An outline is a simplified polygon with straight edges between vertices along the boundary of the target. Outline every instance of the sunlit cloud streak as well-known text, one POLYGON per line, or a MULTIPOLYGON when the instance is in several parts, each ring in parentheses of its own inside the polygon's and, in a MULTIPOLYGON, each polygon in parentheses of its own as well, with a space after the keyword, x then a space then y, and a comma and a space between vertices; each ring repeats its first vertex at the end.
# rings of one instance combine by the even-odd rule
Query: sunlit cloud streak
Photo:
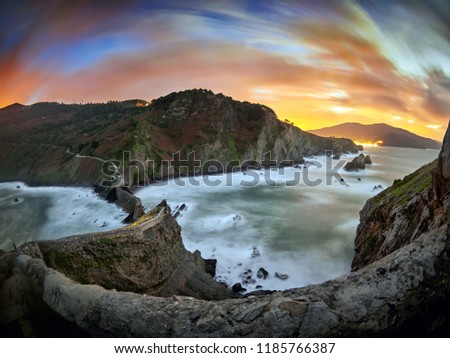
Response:
POLYGON ((30 0, 0 5, 0 107, 16 102, 31 103, 39 101, 90 102, 135 98, 152 99, 171 92, 191 88, 207 88, 230 95, 237 99, 260 102, 273 107, 281 119, 288 118, 305 130, 351 121, 366 123, 386 122, 440 140, 450 118, 450 56, 449 5, 443 1, 429 1, 416 4, 405 1, 266 1, 262 2, 242 1, 219 2, 189 1, 128 1, 106 1, 78 0, 68 3, 61 0, 47 1, 45 5, 30 0))

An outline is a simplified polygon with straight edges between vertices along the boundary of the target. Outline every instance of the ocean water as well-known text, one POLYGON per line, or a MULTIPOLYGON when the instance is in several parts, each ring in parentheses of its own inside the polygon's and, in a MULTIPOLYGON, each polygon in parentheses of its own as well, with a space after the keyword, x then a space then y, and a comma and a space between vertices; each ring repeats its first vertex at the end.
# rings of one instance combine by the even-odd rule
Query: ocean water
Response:
MULTIPOLYGON (((218 279, 233 284, 247 279, 256 281, 244 286, 251 291, 259 284, 264 289, 284 289, 322 282, 349 271, 354 252, 353 247, 356 230, 359 220, 359 212, 367 199, 381 191, 373 187, 380 185, 386 188, 397 178, 401 178, 436 158, 439 151, 373 147, 364 152, 371 155, 373 164, 363 171, 348 173, 340 169, 344 183, 332 175, 333 171, 326 171, 326 158, 320 157, 311 159, 315 164, 308 167, 308 183, 303 176, 305 169, 286 168, 283 175, 275 171, 265 170, 245 174, 239 173, 208 177, 210 181, 218 181, 216 186, 209 185, 199 178, 200 184, 192 183, 193 178, 172 180, 159 186, 146 187, 137 193, 148 208, 155 205, 164 197, 173 210, 184 203, 187 207, 178 218, 185 245, 189 250, 200 250, 203 257, 218 259, 217 273, 218 279), (256 274, 261 266, 270 273, 267 279, 257 279, 256 274), (294 186, 285 185, 297 175, 301 178, 299 184, 294 186), (276 272, 286 274, 290 277, 284 281, 275 276, 276 272), (320 185, 310 185, 317 180, 323 181, 320 185), (260 179, 257 184, 252 180, 259 175, 260 179)), ((351 159, 355 155, 349 155, 341 159, 351 159)), ((339 161, 333 161, 333 167, 339 161)))
MULTIPOLYGON (((373 147, 364 151, 372 156, 373 164, 363 171, 348 174, 341 169, 327 170, 325 157, 312 158, 308 168, 285 168, 283 172, 263 170, 214 176, 177 179, 139 189, 137 194, 148 209, 165 199, 174 211, 184 203, 186 208, 177 219, 181 226, 184 243, 188 251, 200 250, 204 258, 217 258, 217 278, 229 284, 248 281, 244 286, 250 291, 260 285, 264 289, 283 289, 322 282, 349 271, 353 253, 353 244, 360 211, 366 200, 381 191, 373 187, 380 185, 384 187, 391 185, 394 179, 401 178, 436 158, 439 151, 373 147), (261 266, 270 273, 266 280, 257 278, 256 273, 261 266), (288 279, 282 280, 274 276, 276 272, 288 275, 288 279), (340 181, 336 173, 340 173, 345 181, 340 181)), ((126 214, 115 206, 100 199, 88 188, 58 187, 28 187, 21 183, 2 183, 0 187, 0 249, 11 250, 13 241, 18 245, 24 242, 43 239, 54 239, 72 234, 108 230, 119 227, 126 214)), ((333 161, 332 168, 339 162, 333 161)), ((353 154, 343 158, 351 159, 353 154)))
POLYGON ((93 232, 110 230, 121 226, 121 221, 128 215, 115 205, 100 199, 90 188, 68 187, 30 187, 20 182, 11 182, 7 183, 0 183, 0 249, 7 251, 13 249, 13 242, 18 246, 26 242, 37 240, 51 240, 70 235, 93 232))

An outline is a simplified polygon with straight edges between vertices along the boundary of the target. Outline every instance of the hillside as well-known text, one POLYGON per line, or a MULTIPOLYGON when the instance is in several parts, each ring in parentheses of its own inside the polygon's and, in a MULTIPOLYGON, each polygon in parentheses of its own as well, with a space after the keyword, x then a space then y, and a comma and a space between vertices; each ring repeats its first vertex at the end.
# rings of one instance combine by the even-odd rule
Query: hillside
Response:
POLYGON ((417 135, 406 130, 388 125, 383 123, 367 125, 356 123, 344 123, 335 126, 309 131, 311 133, 326 137, 343 137, 350 138, 357 142, 367 143, 368 142, 375 143, 379 142, 379 145, 385 146, 424 149, 434 149, 439 150, 441 147, 441 143, 437 141, 417 135))
POLYGON ((352 141, 345 139, 326 139, 303 131, 287 123, 279 121, 272 109, 262 105, 236 101, 229 97, 206 90, 197 89, 173 93, 150 102, 135 100, 102 104, 70 105, 55 103, 40 103, 29 106, 13 105, 0 110, 0 181, 22 180, 34 184, 94 184, 103 179, 101 169, 103 160, 118 160, 127 182, 136 184, 175 174, 191 174, 200 170, 195 170, 192 154, 188 159, 188 153, 195 152, 195 159, 203 162, 214 159, 224 171, 245 160, 258 161, 268 159, 266 153, 271 152, 271 160, 302 162, 303 156, 323 154, 326 149, 338 152, 354 152, 358 149, 352 141), (173 154, 179 152, 181 160, 190 159, 183 163, 173 161, 174 173, 170 173, 163 165, 163 161, 172 160, 173 154), (136 159, 145 164, 138 170, 136 159), (124 158, 123 151, 130 152, 124 158))

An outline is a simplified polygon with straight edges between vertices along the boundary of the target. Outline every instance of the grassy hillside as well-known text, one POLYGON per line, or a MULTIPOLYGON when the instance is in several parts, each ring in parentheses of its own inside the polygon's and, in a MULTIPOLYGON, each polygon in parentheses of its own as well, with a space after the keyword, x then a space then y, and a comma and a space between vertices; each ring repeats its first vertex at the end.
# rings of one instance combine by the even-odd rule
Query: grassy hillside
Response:
MULTIPOLYGON (((163 160, 171 160, 177 151, 183 161, 189 154, 195 150, 196 159, 203 161, 215 159, 222 163, 264 159, 264 154, 271 151, 272 159, 301 161, 304 155, 324 154, 324 150, 347 151, 356 151, 355 143, 345 139, 326 139, 304 132, 288 123, 279 121, 271 109, 262 105, 236 101, 229 97, 206 90, 189 90, 170 94, 154 100, 150 103, 140 100, 134 100, 102 104, 70 105, 55 103, 39 103, 28 107, 16 104, 0 110, 0 181, 22 180, 34 184, 97 184, 103 177, 101 172, 102 160, 120 160, 127 181, 135 183, 169 175, 164 170, 160 172, 163 160), (153 161, 157 174, 146 164, 138 177, 134 160, 153 161), (130 152, 123 161, 123 151, 130 152)), ((174 162, 175 172, 181 172, 180 163, 174 162)), ((194 158, 189 158, 188 163, 190 173, 194 158)))

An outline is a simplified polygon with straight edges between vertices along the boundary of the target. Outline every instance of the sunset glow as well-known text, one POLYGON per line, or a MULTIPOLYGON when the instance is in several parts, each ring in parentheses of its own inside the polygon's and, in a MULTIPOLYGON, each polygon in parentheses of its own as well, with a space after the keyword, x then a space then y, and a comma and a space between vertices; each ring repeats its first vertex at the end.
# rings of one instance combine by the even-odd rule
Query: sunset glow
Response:
POLYGON ((371 142, 367 142, 353 141, 358 145, 362 145, 364 147, 377 147, 382 145, 383 143, 383 141, 371 142))
POLYGON ((388 2, 372 1, 248 1, 240 0, 219 2, 167 0, 146 2, 139 0, 124 1, 56 0, 48 6, 29 0, 0 3, 1 34, 0 49, 0 107, 17 102, 29 104, 41 101, 56 101, 81 103, 140 98, 148 101, 171 92, 192 88, 204 88, 231 96, 236 99, 262 103, 274 109, 281 120, 289 119, 305 131, 346 122, 355 122, 367 124, 384 122, 440 141, 450 118, 450 56, 449 3, 440 0, 419 2, 396 0, 388 2))

